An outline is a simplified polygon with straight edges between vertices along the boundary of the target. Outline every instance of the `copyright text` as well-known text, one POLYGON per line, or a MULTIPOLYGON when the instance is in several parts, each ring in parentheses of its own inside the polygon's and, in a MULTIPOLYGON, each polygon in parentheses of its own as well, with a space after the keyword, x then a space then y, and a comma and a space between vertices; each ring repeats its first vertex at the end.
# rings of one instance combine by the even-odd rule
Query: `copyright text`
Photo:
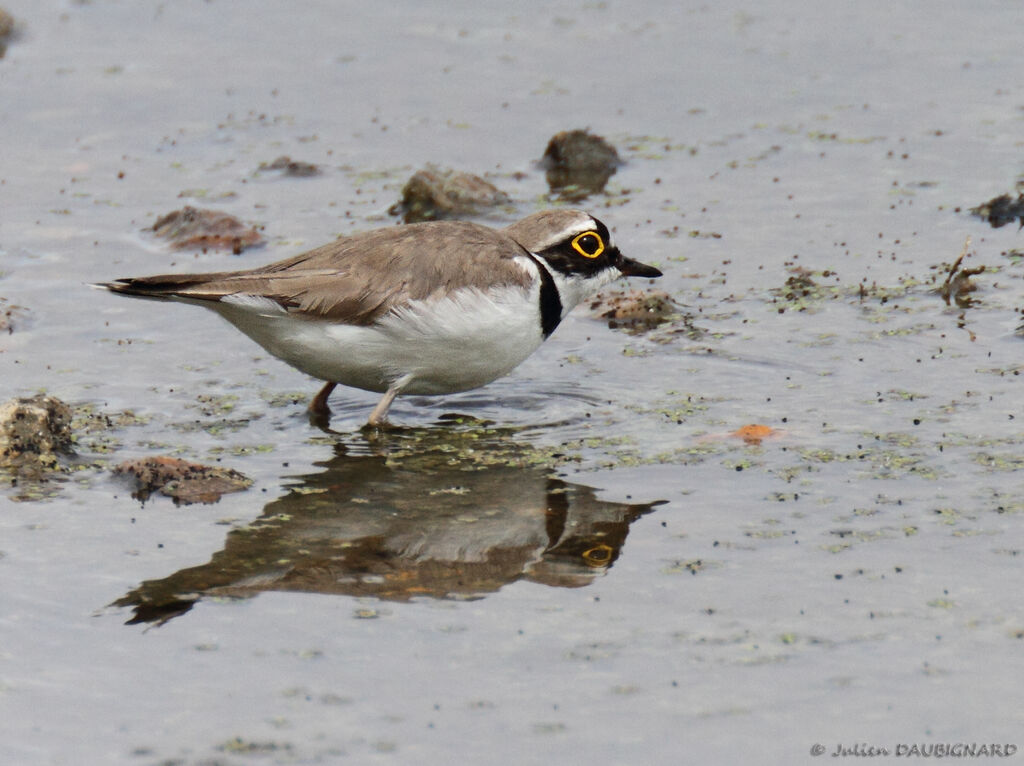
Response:
POLYGON ((965 758, 1004 758, 1014 756, 1018 749, 1016 744, 980 743, 900 743, 884 746, 859 743, 850 745, 838 744, 831 748, 816 742, 810 750, 812 756, 849 757, 965 758))

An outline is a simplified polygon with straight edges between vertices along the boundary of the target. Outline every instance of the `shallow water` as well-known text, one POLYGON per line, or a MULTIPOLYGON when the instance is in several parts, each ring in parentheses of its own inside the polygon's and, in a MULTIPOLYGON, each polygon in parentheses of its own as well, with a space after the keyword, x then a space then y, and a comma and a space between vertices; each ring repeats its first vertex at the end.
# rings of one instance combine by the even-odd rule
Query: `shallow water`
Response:
POLYGON ((23 28, 0 61, 5 157, 0 173, 0 297, 23 308, 0 341, 0 399, 44 391, 81 407, 136 416, 114 430, 80 434, 80 469, 42 489, 6 488, 0 498, 0 762, 21 764, 396 763, 411 762, 793 763, 811 759, 812 746, 971 742, 1021 744, 1019 563, 1024 545, 1020 375, 1021 237, 1011 225, 994 231, 966 211, 1019 181, 1024 97, 1016 5, 994 2, 944 7, 874 1, 843 9, 791 0, 753 6, 600 2, 359 6, 357 10, 326 2, 7 2, 23 28), (375 439, 357 432, 376 397, 339 390, 330 435, 309 426, 303 407, 318 385, 277 362, 208 311, 116 298, 86 284, 159 271, 239 268, 289 256, 345 233, 387 224, 405 178, 427 161, 485 175, 517 202, 485 221, 499 225, 551 203, 537 161, 553 132, 586 126, 610 139, 626 160, 604 194, 586 201, 628 256, 659 265, 683 316, 636 336, 579 312, 510 377, 463 396, 398 399, 391 416, 406 429, 375 439), (255 479, 254 487, 210 505, 177 506, 157 495, 142 504, 102 466, 159 453, 227 465, 255 479), (262 226, 267 246, 241 254, 172 252, 141 230, 183 203, 215 207, 262 226), (963 307, 934 292, 970 235, 974 290, 963 307), (256 169, 282 154, 323 167, 316 178, 282 178, 256 169), (777 433, 755 445, 730 434, 755 422, 777 433))

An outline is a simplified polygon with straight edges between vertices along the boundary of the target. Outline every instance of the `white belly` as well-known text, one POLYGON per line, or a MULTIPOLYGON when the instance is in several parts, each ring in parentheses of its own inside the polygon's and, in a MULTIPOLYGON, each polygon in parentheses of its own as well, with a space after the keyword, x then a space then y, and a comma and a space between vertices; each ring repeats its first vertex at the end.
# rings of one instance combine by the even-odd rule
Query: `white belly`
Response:
POLYGON ((221 301, 214 307, 229 321, 273 355, 313 377, 371 391, 384 392, 398 379, 408 378, 401 391, 410 394, 445 394, 477 388, 508 373, 535 351, 543 339, 540 325, 538 288, 506 288, 484 292, 473 290, 462 291, 458 297, 420 302, 389 314, 371 326, 356 326, 302 318, 284 311, 270 301, 245 296, 221 301))

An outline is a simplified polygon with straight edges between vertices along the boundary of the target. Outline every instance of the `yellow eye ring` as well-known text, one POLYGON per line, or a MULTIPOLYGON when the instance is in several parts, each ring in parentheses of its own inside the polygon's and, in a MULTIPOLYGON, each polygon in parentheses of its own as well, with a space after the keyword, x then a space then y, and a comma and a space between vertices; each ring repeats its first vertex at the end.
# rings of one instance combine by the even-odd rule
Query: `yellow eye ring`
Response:
POLYGON ((594 231, 587 231, 578 235, 572 240, 571 245, 574 250, 585 258, 592 259, 599 257, 605 251, 605 245, 600 235, 594 231))
POLYGON ((584 561, 588 566, 596 568, 605 566, 611 561, 614 550, 611 546, 601 543, 583 552, 581 555, 584 561))

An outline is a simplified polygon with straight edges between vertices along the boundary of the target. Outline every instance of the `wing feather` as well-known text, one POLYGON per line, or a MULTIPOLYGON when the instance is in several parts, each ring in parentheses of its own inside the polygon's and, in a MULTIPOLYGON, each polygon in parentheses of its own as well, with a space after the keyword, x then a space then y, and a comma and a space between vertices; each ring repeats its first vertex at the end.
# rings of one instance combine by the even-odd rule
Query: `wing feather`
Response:
POLYGON ((412 301, 428 300, 460 288, 518 285, 526 287, 532 279, 514 260, 527 252, 508 235, 478 224, 454 221, 432 222, 380 229, 343 238, 299 255, 248 271, 155 276, 124 279, 102 285, 116 292, 143 297, 216 302, 230 296, 250 296, 274 302, 292 314, 315 319, 326 319, 353 324, 368 324, 397 307, 412 301))

